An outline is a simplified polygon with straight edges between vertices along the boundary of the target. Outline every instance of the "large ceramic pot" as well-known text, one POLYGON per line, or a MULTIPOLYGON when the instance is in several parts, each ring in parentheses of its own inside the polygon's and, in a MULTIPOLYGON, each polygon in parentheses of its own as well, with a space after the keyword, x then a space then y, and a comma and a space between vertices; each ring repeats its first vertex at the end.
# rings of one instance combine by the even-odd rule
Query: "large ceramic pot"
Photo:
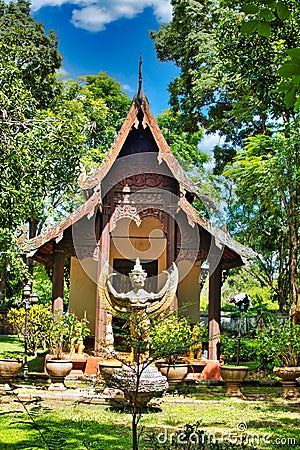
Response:
POLYGON ((240 386, 246 377, 249 369, 245 366, 226 366, 224 365, 220 367, 220 373, 222 378, 226 384, 226 395, 232 397, 244 397, 240 390, 240 386))
POLYGON ((63 360, 47 359, 46 364, 46 370, 51 380, 51 385, 49 386, 49 390, 66 390, 65 381, 65 377, 70 374, 72 369, 73 365, 71 360, 63 360))
POLYGON ((122 369, 123 364, 119 361, 113 360, 106 360, 108 361, 103 361, 99 362, 99 371, 101 376, 105 382, 109 383, 111 380, 113 375, 122 369))
POLYGON ((157 362, 156 365, 162 374, 163 375, 167 377, 168 382, 170 386, 173 386, 184 381, 184 380, 187 376, 189 371, 189 364, 187 363, 179 363, 171 364, 161 362, 157 362))
POLYGON ((300 367, 275 367, 273 370, 274 374, 281 378, 281 383, 283 387, 283 394, 287 399, 291 399, 296 398, 300 395, 297 389, 297 384, 296 379, 300 377, 300 367))
POLYGON ((9 385, 13 378, 17 376, 19 372, 22 367, 22 361, 21 361, 17 359, 0 359, 0 392, 4 393, 12 388, 9 385))

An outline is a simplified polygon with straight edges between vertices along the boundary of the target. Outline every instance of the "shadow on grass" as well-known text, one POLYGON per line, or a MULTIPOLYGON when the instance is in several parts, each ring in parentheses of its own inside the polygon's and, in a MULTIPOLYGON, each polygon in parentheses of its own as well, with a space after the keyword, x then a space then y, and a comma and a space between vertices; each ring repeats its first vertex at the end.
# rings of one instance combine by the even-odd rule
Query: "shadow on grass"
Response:
POLYGON ((109 424, 104 424, 98 421, 86 419, 76 420, 65 419, 59 420, 51 417, 51 413, 47 412, 45 414, 41 413, 35 419, 37 427, 31 422, 28 416, 19 414, 12 423, 10 414, 8 415, 4 431, 3 426, 3 415, 0 424, 0 448, 4 450, 17 450, 22 449, 31 450, 35 449, 62 450, 81 450, 85 449, 94 450, 123 450, 131 448, 131 432, 129 427, 123 425, 109 424))
POLYGON ((22 343, 21 339, 16 336, 12 335, 0 335, 0 343, 7 344, 22 345, 22 343))

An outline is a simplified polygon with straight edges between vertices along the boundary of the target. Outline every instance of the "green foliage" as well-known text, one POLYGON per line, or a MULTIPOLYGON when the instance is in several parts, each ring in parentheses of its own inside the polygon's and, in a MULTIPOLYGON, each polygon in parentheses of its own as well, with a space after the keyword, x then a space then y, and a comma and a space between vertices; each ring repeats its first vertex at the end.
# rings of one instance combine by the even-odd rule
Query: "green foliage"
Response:
MULTIPOLYGON (((36 354, 38 348, 46 348, 59 359, 64 351, 70 351, 71 347, 81 338, 85 338, 91 332, 87 326, 87 319, 78 319, 74 312, 67 315, 52 313, 48 305, 33 305, 28 312, 28 324, 27 328, 28 336, 28 349, 30 354, 36 354)), ((13 331, 20 337, 24 336, 25 328, 25 308, 12 308, 9 312, 7 318, 12 327, 13 331)))
POLYGON ((236 185, 235 191, 236 197, 231 197, 230 212, 232 219, 232 224, 245 222, 246 217, 247 231, 242 228, 238 231, 231 229, 247 244, 252 246, 262 256, 258 256, 258 264, 261 271, 258 277, 271 285, 277 296, 281 309, 285 308, 285 304, 289 296, 291 304, 296 303, 297 299, 293 293, 297 284, 297 257, 299 221, 299 192, 298 188, 300 180, 299 166, 300 162, 298 122, 290 125, 289 134, 278 132, 271 136, 260 135, 248 138, 244 149, 238 152, 232 165, 228 166, 225 175, 231 179, 236 185), (276 283, 273 281, 276 274, 276 283))
MULTIPOLYGON (((240 361, 246 363, 253 362, 257 362, 259 356, 260 351, 260 347, 255 338, 241 337, 240 356, 240 361)), ((230 336, 228 334, 222 333, 221 336, 221 359, 224 360, 226 364, 231 363, 236 364, 237 346, 237 339, 230 336)))
POLYGON ((156 321, 150 329, 150 356, 154 359, 165 359, 169 364, 173 364, 185 355, 200 343, 207 340, 207 331, 205 327, 200 324, 195 325, 194 328, 190 325, 188 318, 184 317, 180 318, 174 310, 156 321))
MULTIPOLYGON (((297 23, 298 18, 297 16, 298 12, 295 3, 289 0, 264 2, 253 0, 252 3, 245 4, 240 11, 246 14, 246 18, 241 27, 241 31, 246 34, 251 34, 255 32, 269 39, 279 26, 288 28, 291 23, 297 23)), ((295 106, 295 110, 299 110, 300 72, 300 50, 298 41, 298 47, 294 48, 289 48, 282 56, 281 64, 277 72, 280 77, 284 79, 278 87, 278 91, 284 93, 284 102, 287 108, 291 108, 295 106)), ((292 34, 294 28, 289 27, 292 34)))
POLYGON ((78 104, 85 117, 85 126, 83 130, 83 135, 85 139, 85 144, 86 150, 80 160, 87 170, 96 169, 102 161, 103 157, 114 141, 116 135, 124 121, 128 112, 131 102, 128 96, 121 88, 121 84, 102 71, 97 75, 89 75, 78 78, 77 82, 70 80, 65 83, 65 95, 68 100, 78 104))
MULTIPOLYGON (((27 330, 28 340, 27 338, 28 352, 30 354, 36 354, 38 348, 43 347, 44 343, 43 334, 45 330, 45 325, 47 318, 51 313, 50 312, 49 307, 42 305, 33 305, 28 311, 28 321, 27 330)), ((25 310, 23 307, 18 309, 16 308, 11 308, 8 313, 7 319, 11 326, 14 334, 17 334, 20 338, 24 337, 25 331, 25 310)))
POLYGON ((292 326, 289 320, 286 320, 283 324, 279 324, 277 321, 273 321, 270 325, 263 328, 257 333, 257 343, 259 347, 257 354, 261 364, 261 366, 271 371, 276 366, 288 366, 297 367, 300 363, 300 325, 292 326))
POLYGON ((90 330, 87 326, 88 322, 86 318, 79 320, 74 313, 63 314, 60 311, 49 314, 47 314, 44 321, 44 329, 42 335, 42 337, 51 355, 58 359, 62 358, 64 352, 70 352, 72 347, 79 339, 84 338, 90 334, 90 330))
MULTIPOLYGON (((0 44, 1 64, 6 67, 10 74, 6 81, 6 85, 10 85, 13 89, 12 80, 16 73, 18 74, 18 80, 24 87, 28 94, 34 98, 37 107, 42 108, 46 107, 56 94, 59 88, 56 78, 56 70, 60 68, 61 64, 62 58, 58 50, 58 44, 56 36, 52 31, 48 34, 45 33, 44 26, 33 18, 30 13, 30 2, 26 0, 22 0, 5 2, 1 0, 0 5, 0 44)), ((25 112, 27 117, 31 116, 32 108, 28 108, 25 112)), ((18 95, 17 91, 14 96, 18 95)))

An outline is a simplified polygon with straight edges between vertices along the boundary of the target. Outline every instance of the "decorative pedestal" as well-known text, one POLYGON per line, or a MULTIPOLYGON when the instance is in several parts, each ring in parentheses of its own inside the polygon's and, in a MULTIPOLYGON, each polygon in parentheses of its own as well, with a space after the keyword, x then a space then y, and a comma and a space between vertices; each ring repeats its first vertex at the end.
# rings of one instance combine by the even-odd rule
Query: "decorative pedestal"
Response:
POLYGON ((136 407, 138 411, 145 411, 147 404, 153 397, 161 396, 168 388, 168 383, 166 377, 162 375, 158 369, 154 366, 150 365, 144 368, 140 366, 138 371, 137 366, 129 367, 124 367, 112 376, 112 379, 115 384, 124 394, 125 399, 132 405, 136 407), (138 392, 137 389, 137 372, 140 376, 138 384, 138 392))
POLYGON ((300 367, 276 367, 272 370, 277 376, 281 378, 281 383, 283 387, 283 396, 287 399, 295 399, 299 397, 299 393, 297 387, 297 383, 296 379, 300 376, 300 367))
POLYGON ((226 395, 232 397, 244 397, 240 390, 240 386, 246 377, 249 369, 245 366, 221 366, 220 371, 222 379, 226 382, 226 395))
POLYGON ((69 376, 83 377, 84 375, 87 362, 87 358, 83 356, 79 357, 73 357, 71 358, 72 364, 72 369, 69 376))

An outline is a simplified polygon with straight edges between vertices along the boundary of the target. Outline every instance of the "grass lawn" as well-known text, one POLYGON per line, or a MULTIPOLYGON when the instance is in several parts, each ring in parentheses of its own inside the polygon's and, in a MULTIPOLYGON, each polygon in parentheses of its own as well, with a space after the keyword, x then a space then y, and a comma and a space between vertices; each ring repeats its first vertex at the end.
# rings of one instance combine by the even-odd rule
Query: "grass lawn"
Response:
MULTIPOLYGON (((185 424, 201 421, 201 428, 205 433, 220 439, 223 435, 233 442, 237 442, 248 433, 248 440, 253 442, 258 449, 300 449, 300 432, 299 428, 300 410, 300 402, 287 402, 280 398, 278 389, 268 394, 267 399, 263 401, 245 401, 238 399, 229 399, 224 396, 224 388, 217 387, 209 388, 201 387, 197 394, 177 395, 164 397, 153 410, 143 415, 141 422, 143 430, 140 449, 151 448, 148 436, 150 432, 161 433, 161 440, 175 432, 185 424)), ((32 412, 35 421, 48 444, 48 448, 24 410, 24 406, 16 401, 9 404, 5 403, 0 404, 0 449, 14 450, 23 449, 79 450, 83 449, 98 450, 131 450, 131 438, 130 431, 131 415, 127 412, 114 411, 104 405, 80 403, 46 401, 28 404, 27 408, 32 412)))
MULTIPOLYGON (((151 449, 149 435, 152 431, 157 437, 160 433, 160 439, 169 441, 171 435, 188 423, 193 424, 200 421, 206 439, 224 438, 238 444, 243 436, 258 449, 282 450, 287 449, 300 449, 300 399, 296 402, 289 402, 281 399, 281 388, 267 387, 244 386, 243 390, 249 400, 233 399, 225 398, 225 387, 217 385, 210 386, 200 386, 188 388, 179 395, 168 395, 156 401, 157 405, 142 417, 140 425, 142 432, 140 450, 151 449)), ((107 406, 83 403, 48 401, 39 401, 23 404, 16 400, 8 404, 0 401, 0 450, 31 450, 35 449, 62 450, 131 450, 131 416, 129 412, 112 410, 107 406), (24 406, 28 409, 34 419, 35 425, 26 412, 24 406)), ((23 352, 23 341, 13 336, 0 336, 0 354, 4 352, 23 352)), ((43 354, 35 358, 29 357, 29 371, 34 372, 43 372, 43 354)), ((75 386, 70 380, 67 385, 71 388, 75 386)))
MULTIPOLYGON (((0 357, 7 352, 19 354, 20 357, 24 358, 24 339, 11 335, 0 335, 0 357)), ((43 373, 44 369, 44 353, 39 352, 36 356, 28 356, 28 364, 29 372, 43 373)))

